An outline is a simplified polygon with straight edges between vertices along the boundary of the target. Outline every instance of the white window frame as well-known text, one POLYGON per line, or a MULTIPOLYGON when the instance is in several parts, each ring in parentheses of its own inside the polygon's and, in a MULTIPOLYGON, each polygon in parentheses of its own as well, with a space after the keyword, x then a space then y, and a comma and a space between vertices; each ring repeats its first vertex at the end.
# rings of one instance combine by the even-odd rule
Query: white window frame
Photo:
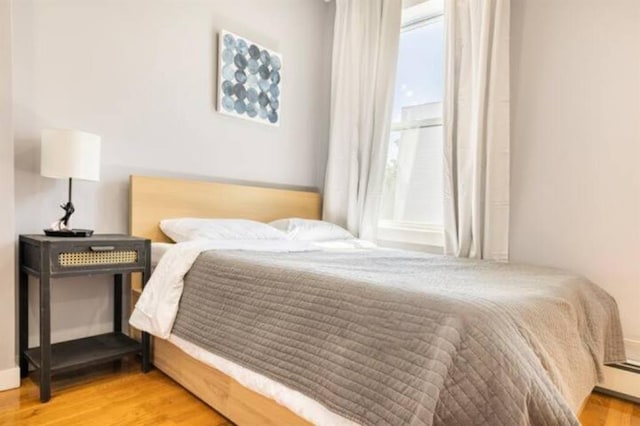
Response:
MULTIPOLYGON (((376 240, 380 245, 401 248, 441 253, 444 245, 444 229, 442 225, 429 224, 420 222, 389 220, 379 220, 376 240)), ((430 0, 413 9, 417 12, 408 11, 403 14, 401 32, 409 31, 424 26, 440 22, 444 19, 442 8, 437 5, 435 0, 430 0)), ((391 124, 391 132, 443 126, 443 117, 420 120, 400 121, 391 124)))

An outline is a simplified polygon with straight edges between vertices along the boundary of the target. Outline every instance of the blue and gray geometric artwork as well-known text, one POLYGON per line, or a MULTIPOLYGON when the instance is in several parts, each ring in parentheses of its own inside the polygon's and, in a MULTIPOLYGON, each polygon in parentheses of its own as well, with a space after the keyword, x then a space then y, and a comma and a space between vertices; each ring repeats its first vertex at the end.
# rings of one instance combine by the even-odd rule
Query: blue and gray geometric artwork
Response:
POLYGON ((282 62, 281 55, 260 46, 241 37, 227 31, 221 31, 219 47, 219 65, 218 108, 221 112, 238 117, 250 119, 267 124, 278 126, 280 121, 281 80, 282 62))

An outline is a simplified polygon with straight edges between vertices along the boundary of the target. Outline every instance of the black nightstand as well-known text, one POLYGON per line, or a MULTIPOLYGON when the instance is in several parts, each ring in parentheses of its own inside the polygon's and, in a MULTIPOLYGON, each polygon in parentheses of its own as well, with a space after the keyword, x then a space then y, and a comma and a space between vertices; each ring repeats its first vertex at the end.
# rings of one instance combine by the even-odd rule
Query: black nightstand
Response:
POLYGON ((51 398, 50 382, 52 374, 119 359, 127 355, 138 353, 142 354, 142 371, 147 372, 150 368, 150 341, 148 333, 142 333, 141 343, 122 333, 122 291, 123 275, 141 271, 143 287, 150 275, 150 240, 124 235, 96 235, 84 238, 64 238, 39 235, 21 235, 19 239, 19 317, 20 363, 21 377, 27 377, 29 362, 39 370, 40 384, 40 401, 45 402, 51 398), (50 279, 77 276, 88 276, 98 274, 114 274, 114 309, 113 332, 85 338, 52 344, 50 338, 51 332, 50 279), (40 280, 40 347, 28 348, 28 275, 38 276, 40 280))

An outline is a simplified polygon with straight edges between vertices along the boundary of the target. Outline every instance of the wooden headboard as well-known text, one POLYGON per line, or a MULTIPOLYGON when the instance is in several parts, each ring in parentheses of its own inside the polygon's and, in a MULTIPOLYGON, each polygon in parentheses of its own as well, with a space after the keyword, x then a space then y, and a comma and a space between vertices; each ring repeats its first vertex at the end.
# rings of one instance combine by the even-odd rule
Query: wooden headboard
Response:
POLYGON ((161 231, 158 225, 161 220, 166 218, 187 217, 235 218, 250 219, 265 222, 288 217, 296 217, 312 219, 319 219, 321 212, 321 199, 319 193, 313 192, 278 189, 172 178, 130 176, 130 235, 148 238, 155 242, 166 242, 170 241, 161 231))

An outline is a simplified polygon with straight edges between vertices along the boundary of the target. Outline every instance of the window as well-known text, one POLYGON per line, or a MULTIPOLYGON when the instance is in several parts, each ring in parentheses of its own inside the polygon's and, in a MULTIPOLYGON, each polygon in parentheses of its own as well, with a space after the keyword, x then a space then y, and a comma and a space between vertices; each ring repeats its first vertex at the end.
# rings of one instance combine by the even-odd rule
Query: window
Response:
POLYGON ((442 0, 416 2, 403 10, 403 22, 399 46, 399 52, 389 147, 383 192, 381 217, 377 237, 382 241, 435 246, 443 246, 443 133, 442 106, 444 90, 444 26, 442 0))

